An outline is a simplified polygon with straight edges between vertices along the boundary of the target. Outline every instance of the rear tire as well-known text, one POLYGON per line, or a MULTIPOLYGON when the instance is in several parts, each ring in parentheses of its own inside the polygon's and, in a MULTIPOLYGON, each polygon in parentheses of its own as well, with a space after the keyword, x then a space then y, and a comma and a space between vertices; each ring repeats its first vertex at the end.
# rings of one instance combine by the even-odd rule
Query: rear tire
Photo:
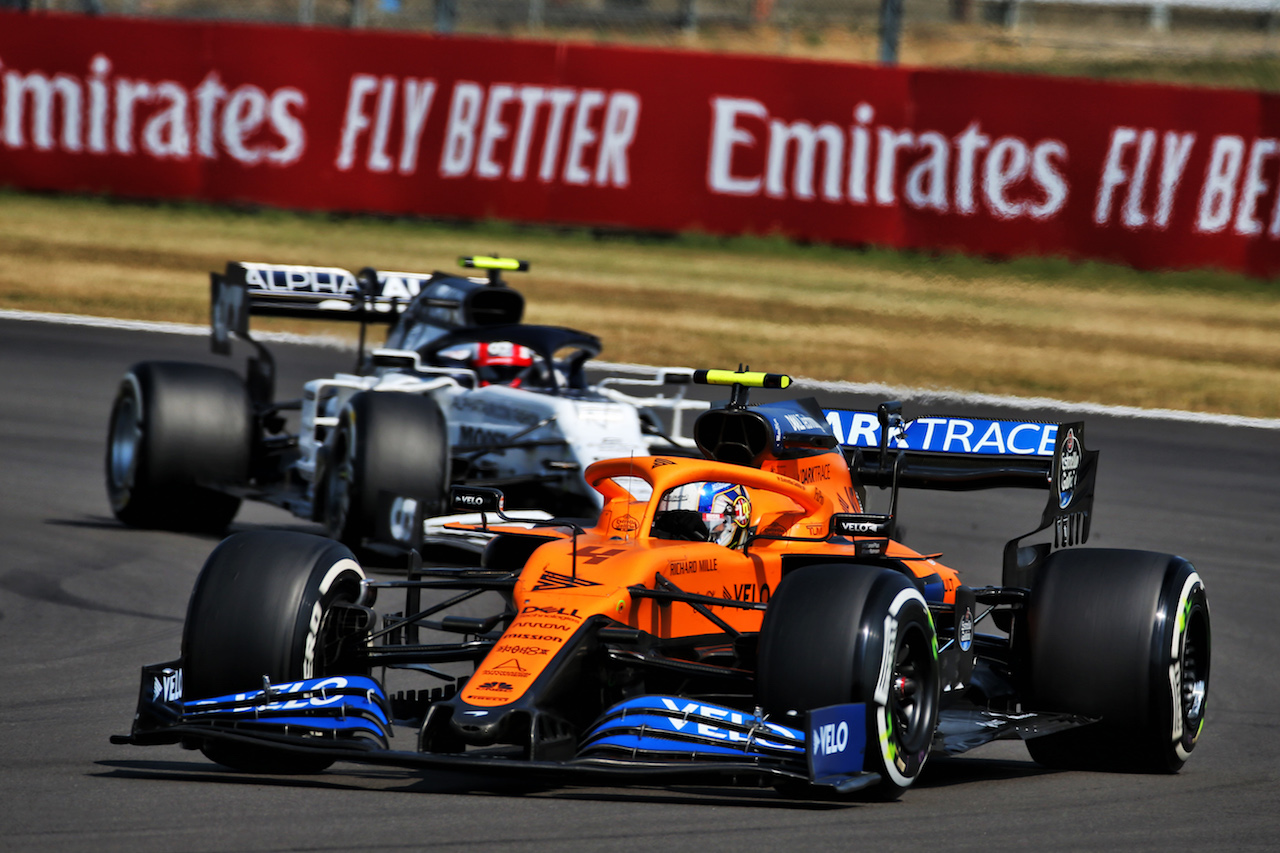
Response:
POLYGON ((1100 717, 1099 722, 1026 741, 1033 760, 1050 767, 1171 773, 1181 769, 1197 742, 1203 726, 1209 679, 1211 630, 1205 588, 1192 564, 1177 556, 1141 551, 1090 549, 1054 552, 1042 566, 1032 591, 1027 616, 1032 696, 1036 709, 1100 717))
POLYGON ((321 513, 328 535, 355 549, 378 532, 380 511, 389 511, 390 506, 380 503, 380 493, 416 499, 422 506, 423 518, 442 514, 449 480, 449 448, 445 419, 437 403, 430 397, 400 392, 361 392, 352 397, 342 409, 326 458, 320 493, 323 501, 321 513))
MULTIPOLYGON (((758 699, 763 708, 781 722, 789 711, 801 712, 835 704, 861 702, 867 704, 864 769, 880 773, 883 781, 869 793, 878 798, 895 799, 915 781, 927 760, 938 720, 941 681, 935 633, 925 601, 907 576, 891 569, 847 564, 820 564, 797 569, 785 577, 770 600, 761 631, 757 680, 758 699)), ((787 725, 804 725, 793 716, 787 725)))
MULTIPOLYGON (((325 617, 335 603, 358 603, 365 574, 348 549, 329 539, 307 534, 277 531, 254 531, 235 534, 222 542, 209 557, 197 579, 190 601, 182 639, 184 695, 192 700, 262 689, 264 676, 274 684, 334 674, 363 674, 340 662, 351 657, 351 644, 361 640, 344 635, 325 617)), ((201 747, 205 755, 219 764, 249 772, 296 773, 318 772, 333 763, 330 758, 302 755, 251 745, 208 742, 201 747)))
POLYGON ((224 531, 239 510, 241 499, 203 486, 199 482, 244 483, 248 479, 253 431, 252 409, 244 381, 233 371, 205 365, 176 362, 143 362, 132 367, 124 376, 112 408, 105 459, 106 487, 114 515, 123 523, 135 527, 218 533, 224 531))

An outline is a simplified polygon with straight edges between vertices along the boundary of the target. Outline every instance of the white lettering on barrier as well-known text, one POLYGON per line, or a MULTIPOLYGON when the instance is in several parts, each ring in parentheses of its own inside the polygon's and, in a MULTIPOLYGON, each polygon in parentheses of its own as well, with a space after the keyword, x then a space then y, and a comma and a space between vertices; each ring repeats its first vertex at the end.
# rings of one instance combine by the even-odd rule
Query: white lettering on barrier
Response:
POLYGON ((112 62, 104 53, 93 56, 85 79, 64 72, 50 76, 40 71, 4 70, 0 80, 0 96, 3 100, 3 126, 0 139, 9 149, 20 150, 29 145, 40 152, 59 148, 68 152, 132 155, 140 152, 158 159, 216 159, 224 154, 246 166, 264 162, 286 166, 299 160, 305 147, 305 130, 297 115, 305 109, 306 97, 300 90, 285 86, 270 92, 248 83, 230 90, 222 84, 219 72, 212 69, 192 91, 173 81, 155 82, 111 76, 112 62))
POLYGON ((940 132, 928 131, 918 135, 917 145, 928 149, 928 155, 913 166, 908 172, 905 188, 905 195, 910 206, 920 209, 929 208, 942 212, 948 210, 947 191, 947 178, 950 152, 948 140, 940 132))
POLYGON ((888 206, 899 205, 899 186, 906 206, 946 213, 953 208, 965 216, 978 210, 978 196, 992 214, 1001 218, 1048 218, 1065 206, 1070 189, 1062 170, 1068 155, 1065 143, 1051 138, 1031 143, 1016 136, 988 137, 976 120, 951 140, 938 131, 871 125, 875 110, 864 102, 853 107, 853 124, 844 129, 831 121, 817 124, 800 119, 787 121, 772 115, 763 103, 751 98, 713 96, 706 186, 712 194, 746 197, 763 195, 768 198, 888 206), (764 145, 764 172, 752 174, 739 153, 764 145), (955 182, 949 182, 955 157, 955 182))
MULTIPOLYGON (((1064 142, 1052 138, 1031 142, 1016 136, 990 137, 976 120, 950 140, 937 131, 872 125, 876 111, 865 102, 855 106, 851 126, 778 119, 760 100, 740 97, 713 97, 706 185, 712 194, 882 206, 904 205, 913 209, 972 214, 983 208, 1001 219, 1048 219, 1063 210, 1071 193, 1063 169, 1070 155, 1064 142), (764 170, 748 166, 745 154, 758 147, 764 149, 764 170)), ((1125 229, 1168 229, 1198 134, 1151 128, 1117 127, 1112 128, 1095 195, 1093 222, 1104 227, 1117 220, 1125 229)), ((1280 138, 1244 138, 1226 133, 1214 138, 1201 187, 1195 229, 1202 233, 1218 233, 1229 227, 1236 235, 1280 237, 1280 138)))
POLYGON ((1197 232, 1211 234, 1223 232, 1230 224, 1233 234, 1249 237, 1260 235, 1265 229, 1267 236, 1273 239, 1280 237, 1280 194, 1275 191, 1280 182, 1280 139, 1265 137, 1249 139, 1233 134, 1222 134, 1213 138, 1203 182, 1201 186, 1194 228, 1197 232), (1263 199, 1271 196, 1269 212, 1264 213, 1263 199))
POLYGON ((574 91, 564 88, 550 89, 547 96, 551 112, 548 120, 542 148, 542 155, 538 175, 539 179, 546 184, 553 181, 563 132, 565 112, 574 100, 574 91))
POLYGON ((453 87, 439 169, 440 177, 524 180, 535 149, 540 153, 537 176, 544 184, 559 181, 569 185, 624 188, 630 185, 629 153, 637 131, 641 104, 639 96, 629 91, 496 84, 486 87, 473 81, 458 81, 453 87))
POLYGON ((772 119, 769 124, 769 139, 765 189, 766 196, 773 198, 786 198, 788 194, 786 182, 786 169, 789 152, 793 144, 797 150, 794 178, 790 192, 797 198, 810 199, 815 197, 814 180, 819 145, 823 151, 823 198, 829 201, 841 200, 840 164, 843 159, 843 133, 835 125, 828 123, 815 127, 803 120, 788 124, 772 119))
POLYGON ((369 126, 369 121, 363 110, 364 99, 376 88, 376 79, 370 75, 358 74, 353 75, 349 89, 346 113, 341 136, 341 149, 335 166, 340 170, 349 170, 354 162, 356 138, 369 126))
POLYGON ((896 201, 895 183, 898 164, 897 155, 899 148, 912 148, 915 143, 915 136, 910 130, 897 131, 887 127, 880 127, 877 134, 878 144, 878 154, 875 175, 875 200, 880 205, 893 205, 896 201))
POLYGON ((752 147, 756 141, 752 134, 737 125, 740 116, 753 116, 762 121, 767 119, 768 114, 763 104, 751 99, 731 98, 712 98, 713 115, 711 148, 708 160, 708 186, 713 193, 738 196, 750 196, 758 194, 763 180, 759 177, 741 178, 732 174, 733 149, 739 146, 752 147))
POLYGON ((383 173, 391 171, 391 130, 399 110, 400 144, 396 166, 399 173, 405 175, 416 173, 420 143, 437 87, 435 80, 386 76, 380 78, 366 74, 354 74, 351 79, 340 137, 339 153, 335 165, 340 171, 348 171, 354 166, 361 138, 372 128, 365 167, 372 172, 383 173), (373 116, 369 113, 368 99, 376 93, 377 98, 373 116), (397 107, 397 90, 403 92, 397 107))
MULTIPOLYGON (((712 96, 706 185, 711 194, 858 206, 871 205, 967 215, 983 211, 1001 219, 1046 219, 1062 212, 1072 191, 1067 180, 1068 147, 1058 139, 986 132, 977 117, 959 132, 878 122, 872 104, 854 101, 847 120, 821 121, 774 113, 756 97, 712 96)), ((628 188, 631 184, 630 154, 638 134, 641 99, 635 92, 597 88, 465 81, 449 82, 449 109, 432 111, 439 84, 433 79, 361 73, 350 75, 333 164, 341 172, 361 169, 373 174, 416 175, 427 129, 443 141, 440 177, 523 181, 535 170, 540 181, 577 186, 628 188)), ((293 165, 306 154, 308 95, 298 88, 226 79, 224 69, 208 67, 196 83, 118 74, 108 53, 96 53, 83 69, 44 70, 0 65, 0 148, 93 155, 107 154, 172 161, 219 159, 248 167, 293 165)), ((1280 239, 1280 138, 1223 133, 1201 140, 1194 131, 1119 125, 1104 129, 1092 219, 1096 226, 1167 230, 1180 204, 1184 222, 1197 233, 1280 239), (1193 153, 1197 155, 1193 187, 1183 187, 1193 153)))
POLYGON ((596 186, 630 187, 629 150, 637 132, 642 102, 637 94, 626 91, 617 91, 610 94, 603 123, 604 134, 599 149, 594 178, 596 186))
POLYGON ((602 91, 594 89, 582 90, 574 117, 563 173, 565 183, 576 185, 587 185, 591 179, 591 172, 584 168, 583 162, 587 149, 597 141, 598 136, 591 124, 591 114, 603 104, 605 96, 602 91))
POLYGON ((1277 152, 1277 139, 1265 138, 1256 140, 1251 150, 1235 221, 1235 233, 1246 235, 1255 235, 1262 232, 1262 224, 1256 219, 1256 208, 1259 197, 1269 189, 1269 185, 1262 176, 1262 168, 1265 160, 1277 152))
POLYGON ((1215 138, 1208 169, 1202 190, 1196 227, 1198 231, 1212 233, 1220 232, 1230 220, 1236 187, 1244 155, 1244 140, 1239 136, 1228 135, 1215 138))
POLYGON ((483 91, 479 84, 469 81, 458 81, 454 87, 439 172, 444 177, 461 177, 471 170, 476 129, 483 99, 483 91))
POLYGON ((528 154, 532 142, 538 107, 546 96, 546 91, 541 86, 523 86, 518 89, 516 94, 520 102, 519 122, 517 127, 508 175, 511 180, 522 181, 526 177, 528 165, 528 154))
POLYGON ((1026 203, 1012 200, 1008 195, 1009 189, 1023 179, 1028 171, 1030 156, 1026 143, 1015 137, 1003 137, 994 144, 984 163, 984 194, 993 213, 1002 219, 1015 219, 1021 216, 1027 207, 1026 203))
POLYGON ((1055 139, 1049 139, 1041 142, 1031 149, 1033 182, 1045 192, 1045 199, 1040 204, 1028 206, 1027 211, 1033 219, 1046 219, 1056 214, 1064 205, 1069 193, 1069 188, 1064 176, 1057 167, 1059 163, 1065 163, 1068 158, 1068 152, 1064 143, 1055 139))
POLYGON ((978 154, 990 146, 990 137, 981 133, 978 122, 973 121, 955 139, 959 161, 957 169, 956 192, 956 207, 962 214, 973 214, 977 210, 974 187, 975 166, 978 154))
POLYGON ((506 104, 512 101, 515 93, 513 86, 502 84, 498 84, 491 87, 485 114, 485 118, 475 170, 478 177, 490 179, 501 178, 503 171, 501 165, 493 159, 496 144, 509 137, 509 127, 501 121, 501 115, 506 104))

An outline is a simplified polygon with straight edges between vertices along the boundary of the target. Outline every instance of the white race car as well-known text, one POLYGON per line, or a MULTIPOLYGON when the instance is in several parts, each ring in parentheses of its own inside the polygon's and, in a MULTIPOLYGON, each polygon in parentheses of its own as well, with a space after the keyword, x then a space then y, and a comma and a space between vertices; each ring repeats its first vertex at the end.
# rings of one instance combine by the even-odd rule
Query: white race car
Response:
POLYGON ((461 258, 463 266, 488 270, 488 277, 407 273, 234 262, 212 277, 213 351, 229 355, 233 337, 255 348, 245 376, 224 368, 181 362, 141 362, 125 373, 111 413, 105 468, 108 494, 115 516, 130 526, 221 532, 232 521, 243 499, 263 500, 325 525, 329 534, 351 546, 397 546, 436 534, 464 546, 466 537, 442 530, 451 485, 500 485, 511 508, 527 507, 575 517, 595 516, 599 497, 582 479, 582 470, 599 459, 697 452, 683 429, 683 413, 707 406, 683 396, 692 372, 682 367, 617 371, 589 383, 587 362, 602 350, 596 336, 567 328, 521 324, 524 298, 502 280, 501 271, 527 271, 528 263, 507 258, 461 258), (273 358, 249 333, 250 314, 349 320, 361 323, 359 371, 306 382, 300 400, 276 401, 273 358), (364 354, 365 326, 371 323, 390 324, 385 346, 364 354), (647 397, 623 393, 626 386, 645 388, 647 397), (675 386, 673 395, 657 393, 665 385, 675 386))

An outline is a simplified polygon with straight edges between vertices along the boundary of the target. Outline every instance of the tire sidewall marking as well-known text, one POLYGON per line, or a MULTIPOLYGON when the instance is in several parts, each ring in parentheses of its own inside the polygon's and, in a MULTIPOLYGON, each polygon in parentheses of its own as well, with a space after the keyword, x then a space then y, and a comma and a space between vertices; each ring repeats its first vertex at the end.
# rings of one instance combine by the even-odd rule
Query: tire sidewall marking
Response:
POLYGON ((910 786, 922 768, 928 755, 927 749, 910 776, 904 773, 909 763, 898 753, 897 744, 893 741, 888 702, 893 665, 896 655, 898 627, 898 615, 908 601, 915 601, 927 612, 927 606, 923 598, 915 588, 909 587, 898 592, 890 606, 885 618, 880 673, 873 699, 876 705, 875 714, 877 739, 881 755, 881 763, 893 784, 904 788, 910 786))
POLYGON ((329 567, 317 586, 317 596, 311 607, 304 645, 302 668, 302 678, 307 679, 315 677, 315 655, 323 616, 325 599, 336 580, 345 572, 352 572, 362 580, 366 577, 361 567, 351 558, 342 558, 329 567))

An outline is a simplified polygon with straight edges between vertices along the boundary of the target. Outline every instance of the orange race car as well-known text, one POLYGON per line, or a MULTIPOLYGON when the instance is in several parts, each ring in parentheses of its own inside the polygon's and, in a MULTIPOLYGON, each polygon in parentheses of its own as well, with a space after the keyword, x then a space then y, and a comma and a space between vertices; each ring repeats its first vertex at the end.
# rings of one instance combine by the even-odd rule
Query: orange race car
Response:
POLYGON ((484 513, 477 527, 492 536, 479 568, 423 568, 416 555, 403 579, 371 579, 342 544, 305 534, 259 531, 230 536, 209 557, 191 597, 179 660, 145 667, 133 732, 115 743, 182 743, 233 769, 313 772, 341 760, 593 780, 754 779, 795 793, 816 788, 894 798, 915 781, 931 753, 960 753, 998 738, 1023 737, 1035 760, 1052 765, 1176 772, 1194 748, 1203 723, 1209 673, 1210 617, 1203 584, 1186 559, 1149 552, 1073 548, 1088 537, 1097 452, 1084 449, 1082 425, 944 417, 903 418, 896 402, 870 412, 823 410, 811 399, 748 405, 748 387, 788 387, 785 375, 697 370, 695 382, 732 385, 730 399, 699 416, 694 437, 705 459, 657 456, 599 461, 584 473, 603 500, 596 522, 505 523, 498 490, 455 487, 454 507, 484 513), (1001 586, 971 588, 949 567, 893 538, 899 487, 960 489, 1028 485, 1050 492, 1040 528, 1007 544, 1001 586), (888 513, 867 512, 866 487, 889 489, 888 513), (402 593, 402 607, 373 610, 377 594, 402 593), (396 731, 408 732, 414 748, 391 748, 396 731))

